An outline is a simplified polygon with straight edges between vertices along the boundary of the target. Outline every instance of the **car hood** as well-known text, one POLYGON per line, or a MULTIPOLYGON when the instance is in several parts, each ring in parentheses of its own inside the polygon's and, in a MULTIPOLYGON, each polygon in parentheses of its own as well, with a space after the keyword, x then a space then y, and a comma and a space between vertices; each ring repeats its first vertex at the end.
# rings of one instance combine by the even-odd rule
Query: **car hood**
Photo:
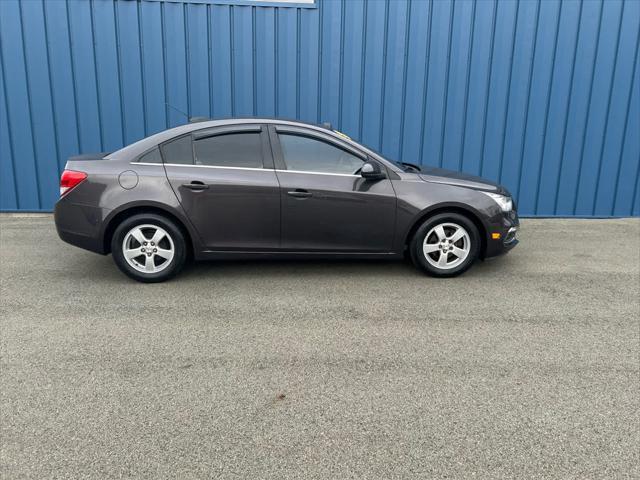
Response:
POLYGON ((427 182, 444 184, 469 188, 477 190, 499 193, 505 195, 509 195, 509 193, 504 187, 497 183, 480 177, 459 172, 435 167, 421 166, 421 171, 419 175, 421 179, 427 182))

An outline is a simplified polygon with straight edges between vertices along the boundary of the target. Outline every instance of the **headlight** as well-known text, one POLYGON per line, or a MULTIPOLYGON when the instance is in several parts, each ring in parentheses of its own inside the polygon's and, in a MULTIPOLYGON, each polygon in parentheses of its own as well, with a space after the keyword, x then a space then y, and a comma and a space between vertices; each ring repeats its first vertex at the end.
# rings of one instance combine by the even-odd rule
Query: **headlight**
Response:
POLYGON ((513 208, 513 203, 511 197, 509 197, 502 195, 489 192, 482 191, 480 192, 492 198, 500 207, 503 212, 510 212, 513 208))

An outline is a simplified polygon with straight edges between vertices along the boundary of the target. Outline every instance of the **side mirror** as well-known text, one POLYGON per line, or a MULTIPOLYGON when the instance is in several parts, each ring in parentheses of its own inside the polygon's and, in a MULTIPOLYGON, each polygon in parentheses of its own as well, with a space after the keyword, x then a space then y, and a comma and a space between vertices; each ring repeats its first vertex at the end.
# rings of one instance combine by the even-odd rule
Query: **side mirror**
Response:
POLYGON ((375 179, 381 179, 386 177, 380 166, 376 163, 367 161, 369 162, 365 162, 361 168, 361 175, 363 178, 372 180, 375 179))

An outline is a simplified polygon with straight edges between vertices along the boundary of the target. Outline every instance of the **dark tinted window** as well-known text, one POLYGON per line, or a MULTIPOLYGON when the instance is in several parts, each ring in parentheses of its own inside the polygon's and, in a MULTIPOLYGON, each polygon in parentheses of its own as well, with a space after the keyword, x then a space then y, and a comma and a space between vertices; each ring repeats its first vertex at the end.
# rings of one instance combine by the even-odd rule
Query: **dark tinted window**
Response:
POLYGON ((244 133, 235 133, 219 135, 196 140, 194 146, 196 165, 222 166, 231 167, 262 168, 263 164, 262 157, 262 146, 260 133, 256 132, 248 132, 244 133))
POLYGON ((191 143, 191 135, 185 135, 187 136, 180 137, 170 142, 165 144, 161 147, 162 151, 162 155, 165 163, 176 164, 193 164, 193 159, 191 143))
POLYGON ((327 173, 348 174, 353 174, 361 168, 364 162, 363 160, 340 148, 320 140, 307 137, 289 134, 279 134, 280 143, 284 159, 288 170, 294 170, 327 173))
POLYGON ((162 163, 162 158, 160 154, 160 152, 158 148, 154 148, 154 149, 146 153, 140 157, 138 161, 144 163, 162 163))

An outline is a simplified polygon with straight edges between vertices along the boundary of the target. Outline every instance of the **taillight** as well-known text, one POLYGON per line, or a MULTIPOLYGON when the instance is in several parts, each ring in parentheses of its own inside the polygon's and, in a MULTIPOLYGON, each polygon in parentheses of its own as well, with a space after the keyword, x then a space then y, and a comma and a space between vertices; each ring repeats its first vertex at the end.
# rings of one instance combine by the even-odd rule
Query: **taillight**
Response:
POLYGON ((64 170, 61 176, 60 183, 60 196, 62 196, 78 185, 87 178, 87 174, 83 172, 71 170, 64 170))

